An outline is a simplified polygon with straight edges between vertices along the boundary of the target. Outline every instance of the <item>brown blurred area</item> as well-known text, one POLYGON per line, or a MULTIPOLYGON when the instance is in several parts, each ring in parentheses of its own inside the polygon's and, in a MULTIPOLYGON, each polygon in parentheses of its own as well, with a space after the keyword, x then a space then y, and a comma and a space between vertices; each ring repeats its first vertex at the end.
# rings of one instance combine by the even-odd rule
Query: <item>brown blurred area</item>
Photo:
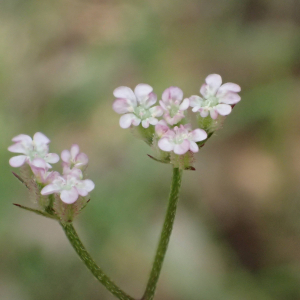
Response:
POLYGON ((300 300, 300 88, 300 2, 296 0, 217 0, 207 1, 193 0, 87 1, 53 0, 2 0, 0 4, 0 151, 1 155, 0 242, 0 300, 78 299, 115 299, 92 276, 76 256, 57 224, 14 208, 14 202, 33 207, 25 190, 12 176, 8 161, 11 154, 7 151, 11 138, 20 133, 32 135, 39 130, 52 139, 51 152, 60 152, 77 142, 90 159, 88 175, 97 184, 90 203, 74 224, 94 258, 122 288, 137 298, 141 296, 146 283, 163 219, 171 176, 171 167, 151 161, 147 156, 152 150, 117 125, 119 116, 111 110, 114 88, 123 85, 133 88, 139 83, 149 83, 160 98, 164 89, 172 85, 181 87, 186 97, 197 93, 207 74, 220 73, 225 82, 236 82, 242 87, 242 100, 227 118, 223 129, 217 132, 196 156, 196 172, 185 171, 179 207, 172 238, 155 299, 162 300, 300 300))

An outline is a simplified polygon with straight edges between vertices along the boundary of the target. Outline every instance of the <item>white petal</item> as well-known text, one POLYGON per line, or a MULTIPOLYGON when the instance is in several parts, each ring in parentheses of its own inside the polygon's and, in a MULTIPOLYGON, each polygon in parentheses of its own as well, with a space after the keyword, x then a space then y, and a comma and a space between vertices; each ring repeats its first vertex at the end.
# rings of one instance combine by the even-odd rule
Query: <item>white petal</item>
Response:
POLYGON ((71 158, 74 160, 78 154, 79 154, 80 150, 79 146, 77 144, 73 144, 71 147, 70 154, 71 154, 71 158))
POLYGON ((69 163, 71 158, 71 154, 69 150, 63 150, 61 153, 61 158, 63 162, 68 163, 69 163))
POLYGON ((190 141, 190 151, 194 152, 195 153, 199 151, 199 147, 198 146, 194 141, 190 141))
POLYGON ((200 112, 200 116, 203 117, 207 117, 209 115, 209 111, 206 109, 202 109, 200 112))
POLYGON ((60 197, 63 202, 67 204, 71 204, 75 202, 78 198, 78 193, 76 188, 73 187, 69 190, 63 190, 60 195, 60 197))
POLYGON ((234 83, 229 83, 231 82, 227 83, 226 83, 221 86, 218 91, 218 95, 220 93, 228 92, 226 91, 236 92, 236 93, 241 91, 241 87, 238 85, 234 83))
MULTIPOLYGON (((143 102, 153 90, 153 89, 150 85, 146 84, 138 84, 135 88, 134 92, 138 100, 143 102)), ((156 102, 155 100, 154 104, 156 102)))
POLYGON ((47 144, 51 141, 42 133, 38 132, 34 134, 33 139, 36 142, 43 144, 47 144))
POLYGON ((154 118, 155 117, 151 117, 149 118, 148 119, 150 124, 152 125, 156 125, 158 123, 158 119, 154 118))
POLYGON ((212 108, 210 111, 210 115, 212 119, 216 119, 218 116, 218 111, 217 113, 216 109, 212 108))
POLYGON ((189 105, 192 107, 196 107, 201 106, 201 105, 203 101, 203 100, 200 96, 194 95, 190 97, 190 99, 189 97, 190 101, 189 105))
POLYGON ((207 133, 202 129, 197 129, 193 130, 190 134, 190 140, 196 142, 202 141, 206 139, 207 137, 207 133))
POLYGON ((45 156, 45 160, 49 163, 53 163, 51 164, 56 163, 59 161, 59 155, 55 153, 49 153, 45 156))
POLYGON ((23 143, 19 142, 15 143, 17 144, 12 145, 9 147, 8 148, 9 151, 15 153, 21 153, 25 154, 26 153, 25 149, 23 145, 23 143))
POLYGON ((181 101, 183 98, 183 91, 178 87, 170 86, 172 87, 170 87, 164 91, 162 95, 162 99, 164 102, 168 102, 170 100, 177 100, 181 101))
POLYGON ((21 134, 17 136, 12 139, 13 142, 21 142, 30 143, 32 142, 32 138, 30 136, 23 134, 21 134))
POLYGON ((238 94, 231 92, 229 92, 227 93, 221 97, 219 97, 219 102, 221 103, 230 104, 234 104, 238 103, 241 99, 241 98, 238 94))
POLYGON ((126 114, 122 116, 121 117, 119 121, 120 127, 126 129, 124 128, 129 128, 131 125, 133 121, 134 120, 138 118, 133 114, 131 113, 127 114, 126 114))
POLYGON ((121 86, 117 88, 116 88, 113 93, 116 98, 126 99, 130 99, 129 100, 136 105, 136 98, 133 92, 129 87, 121 86))
POLYGON ((149 111, 153 117, 158 117, 162 116, 164 112, 161 106, 157 106, 150 108, 149 111))
POLYGON ((169 127, 168 127, 166 122, 164 120, 160 120, 162 121, 159 121, 155 127, 155 131, 158 136, 158 137, 162 137, 169 129, 169 127))
POLYGON ((132 122, 132 125, 137 126, 141 123, 141 119, 140 119, 135 116, 135 117, 132 122))
POLYGON ((200 93, 207 99, 210 95, 209 90, 209 85, 207 84, 203 84, 200 89, 200 93))
POLYGON ((192 111, 195 112, 199 111, 200 107, 198 106, 196 106, 192 108, 192 111))
POLYGON ((226 104, 218 104, 216 107, 216 109, 219 114, 224 116, 230 114, 230 113, 232 109, 232 107, 230 105, 226 104))
POLYGON ((38 168, 47 169, 47 165, 45 161, 46 160, 44 160, 40 158, 37 158, 33 159, 31 163, 30 164, 30 165, 38 168))
POLYGON ((174 144, 170 142, 168 138, 163 138, 158 141, 158 146, 161 150, 166 151, 168 152, 173 150, 174 148, 174 144))
POLYGON ((12 167, 19 167, 23 165, 24 164, 27 157, 24 155, 21 155, 17 156, 10 158, 9 163, 12 167))
POLYGON ((142 121, 142 125, 144 128, 148 128, 149 126, 149 120, 147 119, 142 121))
POLYGON ((80 185, 76 187, 78 192, 81 196, 85 196, 91 191, 94 189, 95 185, 92 180, 86 179, 87 180, 83 180, 80 185))
POLYGON ((180 103, 179 110, 180 110, 182 111, 188 109, 188 108, 190 104, 190 101, 187 97, 186 100, 185 98, 181 104, 180 103))
POLYGON ((185 139, 181 144, 176 144, 174 147, 174 153, 179 155, 183 155, 184 154, 188 151, 190 147, 190 143, 189 141, 185 139))
MULTIPOLYGON (((124 99, 116 99, 113 103, 113 109, 116 113, 123 114, 125 113, 130 112, 131 105, 129 105, 128 100, 124 99)), ((133 106, 135 106, 133 102, 132 105, 133 106)))
POLYGON ((60 186, 59 186, 56 184, 50 184, 46 186, 41 190, 41 194, 43 195, 47 195, 59 192, 61 190, 60 186))
POLYGON ((216 74, 211 74, 206 77, 205 82, 212 88, 216 91, 221 85, 222 83, 222 79, 220 75, 216 74))

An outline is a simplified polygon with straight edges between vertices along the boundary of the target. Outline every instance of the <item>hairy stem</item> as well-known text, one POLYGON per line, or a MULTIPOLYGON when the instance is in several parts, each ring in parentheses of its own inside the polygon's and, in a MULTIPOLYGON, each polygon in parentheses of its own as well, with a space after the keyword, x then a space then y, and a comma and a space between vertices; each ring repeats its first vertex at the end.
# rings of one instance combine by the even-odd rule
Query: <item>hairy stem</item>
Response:
POLYGON ((182 171, 178 168, 173 168, 173 174, 170 193, 168 206, 159 242, 154 261, 145 292, 142 300, 152 300, 154 296, 156 288, 157 283, 161 272, 162 266, 167 249, 168 245, 174 222, 177 206, 182 176, 182 171))
POLYGON ((128 295, 115 284, 102 270, 95 262, 87 251, 82 243, 79 238, 75 229, 71 223, 67 224, 60 223, 69 241, 79 256, 86 266, 92 273, 98 281, 104 285, 111 293, 121 300, 133 300, 135 299, 128 295))

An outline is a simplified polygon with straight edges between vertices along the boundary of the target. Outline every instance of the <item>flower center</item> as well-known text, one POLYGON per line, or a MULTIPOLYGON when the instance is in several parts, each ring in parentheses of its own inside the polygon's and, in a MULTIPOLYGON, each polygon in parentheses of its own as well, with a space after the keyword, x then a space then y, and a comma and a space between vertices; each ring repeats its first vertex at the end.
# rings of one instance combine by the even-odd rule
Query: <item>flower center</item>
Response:
POLYGON ((204 101, 203 100, 202 107, 207 108, 213 107, 217 105, 218 104, 219 104, 218 98, 213 96, 210 97, 204 101))
POLYGON ((148 109, 142 106, 139 106, 135 108, 134 112, 136 116, 142 120, 144 120, 151 117, 151 114, 148 109))

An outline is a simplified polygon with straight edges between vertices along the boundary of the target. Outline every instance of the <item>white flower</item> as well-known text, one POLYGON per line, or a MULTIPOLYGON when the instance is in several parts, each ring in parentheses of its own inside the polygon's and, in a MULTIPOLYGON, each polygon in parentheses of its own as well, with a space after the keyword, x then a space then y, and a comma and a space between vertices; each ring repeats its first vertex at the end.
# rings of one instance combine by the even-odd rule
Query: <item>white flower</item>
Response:
POLYGON ((204 130, 200 129, 196 129, 191 132, 190 125, 180 125, 180 127, 175 126, 173 130, 169 129, 158 142, 158 147, 162 150, 167 152, 174 151, 175 154, 181 155, 185 154, 189 150, 195 153, 199 151, 199 146, 195 143, 204 140, 207 138, 207 134, 204 130))
POLYGON ((189 106, 189 99, 187 98, 182 101, 183 97, 183 93, 181 89, 177 87, 172 86, 165 90, 162 95, 162 100, 159 102, 164 111, 164 117, 167 122, 171 125, 173 125, 177 124, 180 120, 184 118, 184 112, 189 106))
POLYGON ((59 173, 57 172, 52 171, 48 172, 48 168, 47 164, 43 159, 39 158, 35 158, 30 164, 31 169, 34 174, 37 181, 37 182, 41 183, 45 185, 52 183, 59 175, 59 173))
POLYGON ((75 167, 76 168, 81 168, 86 165, 88 164, 88 158, 86 154, 84 153, 80 153, 80 149, 78 145, 77 144, 73 144, 75 145, 72 145, 70 151, 68 150, 63 150, 61 154, 61 158, 63 162, 63 167, 67 167, 71 168, 75 167))
POLYGON ((72 204, 77 200, 79 196, 87 196, 89 192, 91 192, 95 188, 94 182, 88 179, 82 181, 82 173, 80 169, 74 168, 68 175, 62 176, 58 176, 53 182, 46 186, 41 190, 41 195, 47 195, 55 193, 60 193, 60 197, 63 202, 67 204, 72 204))
POLYGON ((237 93, 241 91, 240 86, 234 83, 226 83, 222 85, 222 79, 220 75, 216 74, 210 74, 205 78, 206 83, 201 86, 200 92, 204 98, 195 95, 190 97, 190 106, 193 107, 192 112, 200 112, 200 117, 207 117, 210 112, 211 119, 216 119, 219 114, 224 116, 230 114, 232 109, 231 105, 238 103, 242 99, 237 93))
POLYGON ((32 139, 31 137, 27 135, 21 134, 13 138, 12 141, 16 143, 8 148, 9 151, 15 153, 21 153, 24 155, 20 155, 10 158, 9 162, 12 167, 19 167, 26 163, 30 164, 35 158, 40 158, 46 161, 48 168, 52 166, 48 163, 55 163, 59 161, 59 156, 54 153, 48 153, 49 148, 48 145, 50 141, 43 133, 37 132, 32 139))
POLYGON ((148 128, 150 124, 155 126, 158 122, 157 117, 162 116, 163 112, 162 108, 160 106, 156 106, 152 107, 157 101, 157 96, 152 92, 153 88, 146 84, 140 84, 135 87, 134 93, 129 87, 122 86, 115 89, 113 93, 117 99, 114 101, 113 106, 114 111, 120 114, 124 114, 120 119, 120 126, 123 128, 128 128, 132 125, 137 126, 141 123, 144 128, 148 128))

